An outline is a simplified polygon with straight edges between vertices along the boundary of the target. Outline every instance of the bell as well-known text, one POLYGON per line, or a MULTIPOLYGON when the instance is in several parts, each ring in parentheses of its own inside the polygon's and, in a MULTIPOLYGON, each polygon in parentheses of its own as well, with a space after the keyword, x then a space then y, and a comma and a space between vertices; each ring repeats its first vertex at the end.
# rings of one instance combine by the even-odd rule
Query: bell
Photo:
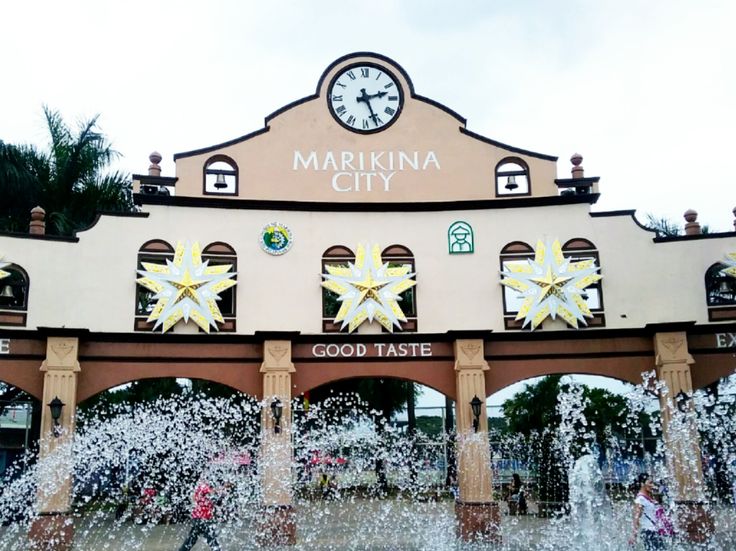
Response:
POLYGON ((0 298, 9 299, 13 299, 15 298, 12 287, 10 285, 6 285, 3 289, 2 293, 0 293, 0 298))
POLYGON ((722 294, 731 294, 731 286, 730 286, 728 281, 724 279, 724 280, 721 281, 719 289, 719 293, 722 294))
POLYGON ((512 191, 518 188, 519 187, 517 183, 516 182, 515 177, 516 176, 512 175, 508 177, 505 187, 507 190, 512 191))
POLYGON ((227 184, 225 180, 225 175, 223 174, 217 174, 217 178, 215 183, 214 186, 216 189, 222 189, 227 187, 227 184))

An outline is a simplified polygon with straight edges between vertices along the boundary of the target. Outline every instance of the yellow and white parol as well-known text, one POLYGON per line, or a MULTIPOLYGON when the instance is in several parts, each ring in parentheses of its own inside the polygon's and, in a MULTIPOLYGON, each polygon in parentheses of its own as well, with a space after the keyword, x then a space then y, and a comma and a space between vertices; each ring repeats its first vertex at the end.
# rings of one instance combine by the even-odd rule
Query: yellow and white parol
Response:
POLYGON ((578 328, 579 321, 586 325, 585 319, 594 317, 583 297, 583 290, 603 278, 598 272, 599 268, 592 258, 576 262, 564 257, 559 241, 543 243, 540 239, 537 243, 534 260, 530 259, 526 262, 510 263, 501 272, 502 279, 500 283, 519 292, 524 300, 515 319, 524 320, 523 327, 531 324, 531 330, 535 329, 550 315, 554 320, 558 315, 574 328, 578 328))
POLYGON ((355 264, 348 262, 348 266, 326 265, 322 286, 338 295, 338 299, 342 304, 334 320, 335 323, 342 322, 341 329, 347 328, 351 333, 367 320, 371 323, 374 319, 392 333, 395 327, 401 329, 400 322, 408 321, 398 302, 403 299, 399 295, 416 284, 409 265, 391 267, 382 261, 379 244, 373 245, 370 255, 366 255, 365 247, 361 243, 357 248, 355 264))
POLYGON ((183 319, 186 324, 191 319, 203 330, 208 333, 211 327, 218 329, 217 322, 225 322, 217 303, 220 299, 219 294, 237 283, 233 278, 237 273, 231 271, 231 264, 210 266, 207 261, 202 261, 199 243, 192 244, 177 242, 173 262, 167 259, 165 264, 142 262, 143 270, 137 270, 142 277, 137 279, 138 284, 155 293, 154 297, 157 301, 148 318, 148 322, 155 321, 154 331, 160 327, 164 333, 183 319))

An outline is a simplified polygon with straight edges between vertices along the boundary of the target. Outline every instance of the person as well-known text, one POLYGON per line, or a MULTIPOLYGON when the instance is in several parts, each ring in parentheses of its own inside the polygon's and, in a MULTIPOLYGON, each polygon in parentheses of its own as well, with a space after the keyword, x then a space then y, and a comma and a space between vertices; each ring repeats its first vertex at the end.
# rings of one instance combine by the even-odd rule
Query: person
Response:
POLYGON ((512 473, 512 481, 510 489, 510 501, 516 504, 515 510, 516 514, 521 515, 527 514, 527 506, 524 489, 521 479, 518 473, 512 473))
POLYGON ((322 498, 327 500, 330 496, 330 492, 332 487, 332 482, 330 476, 327 472, 321 472, 319 479, 319 485, 321 490, 322 498))
POLYGON ((635 544, 640 533, 643 546, 646 551, 653 551, 665 548, 664 536, 673 534, 672 526, 665 514, 664 509, 660 503, 656 501, 653 495, 654 483, 651 477, 646 473, 642 473, 637 478, 639 489, 634 502, 633 532, 629 542, 631 546, 635 544))
POLYGON ((188 551, 192 549, 201 535, 213 551, 221 551, 214 525, 214 500, 216 493, 205 477, 201 477, 196 486, 194 491, 193 498, 194 505, 191 515, 193 522, 190 530, 185 541, 179 549, 179 551, 188 551))

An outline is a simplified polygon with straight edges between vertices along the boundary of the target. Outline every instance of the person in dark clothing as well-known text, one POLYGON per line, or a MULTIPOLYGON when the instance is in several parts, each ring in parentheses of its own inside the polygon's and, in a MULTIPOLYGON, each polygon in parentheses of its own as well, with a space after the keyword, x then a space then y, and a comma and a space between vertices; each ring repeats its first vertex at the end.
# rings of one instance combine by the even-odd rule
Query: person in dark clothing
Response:
POLYGON ((527 514, 527 503, 526 501, 524 487, 518 473, 512 473, 512 481, 510 489, 510 500, 516 503, 516 514, 521 515, 527 514))

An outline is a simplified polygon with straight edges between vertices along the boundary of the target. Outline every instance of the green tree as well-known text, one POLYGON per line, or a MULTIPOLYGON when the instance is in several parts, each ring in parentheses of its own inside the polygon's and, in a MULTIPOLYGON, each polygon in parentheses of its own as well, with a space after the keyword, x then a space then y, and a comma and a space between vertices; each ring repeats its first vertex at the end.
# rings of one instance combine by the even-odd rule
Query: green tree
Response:
POLYGON ((30 145, 16 145, 0 142, 0 194, 3 198, 0 208, 0 231, 27 231, 31 208, 41 206, 46 212, 46 233, 53 235, 70 235, 92 223, 98 211, 124 212, 133 210, 132 189, 128 176, 120 172, 106 170, 119 155, 100 131, 97 124, 99 115, 80 123, 75 131, 68 126, 57 111, 43 107, 49 135, 49 144, 45 151, 30 145))
MULTIPOLYGON (((665 217, 657 216, 651 213, 646 213, 646 221, 644 222, 644 226, 656 232, 658 237, 672 237, 682 235, 684 232, 684 228, 677 223, 665 217)), ((701 225, 701 233, 706 234, 712 233, 708 225, 701 225)))
MULTIPOLYGON (((533 384, 527 385, 525 389, 503 403, 502 408, 510 432, 524 435, 533 451, 539 478, 539 501, 559 502, 568 500, 566 465, 555 441, 555 434, 562 420, 557 407, 559 395, 568 391, 568 385, 562 382, 562 375, 548 376, 533 384)), ((587 422, 586 432, 591 430, 599 449, 605 451, 611 434, 626 439, 632 436, 631 432, 650 426, 648 416, 642 415, 639 420, 639 427, 629 427, 630 411, 625 398, 604 389, 583 386, 584 416, 587 422)), ((586 442, 582 436, 571 446, 573 455, 585 452, 591 442, 586 442)))

